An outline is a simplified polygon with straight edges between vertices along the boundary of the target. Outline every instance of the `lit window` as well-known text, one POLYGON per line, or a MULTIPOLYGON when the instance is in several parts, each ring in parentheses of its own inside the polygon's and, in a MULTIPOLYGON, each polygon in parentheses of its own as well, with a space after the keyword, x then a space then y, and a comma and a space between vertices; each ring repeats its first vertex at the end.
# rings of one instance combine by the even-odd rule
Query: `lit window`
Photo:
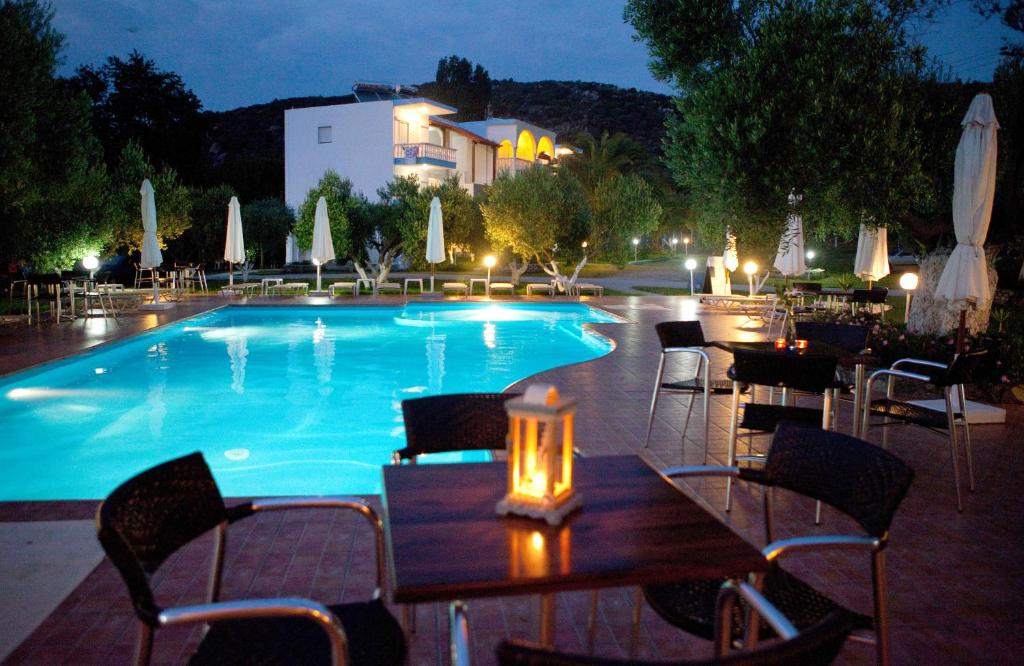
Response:
POLYGON ((323 144, 332 142, 332 126, 322 126, 318 128, 318 143, 323 144))

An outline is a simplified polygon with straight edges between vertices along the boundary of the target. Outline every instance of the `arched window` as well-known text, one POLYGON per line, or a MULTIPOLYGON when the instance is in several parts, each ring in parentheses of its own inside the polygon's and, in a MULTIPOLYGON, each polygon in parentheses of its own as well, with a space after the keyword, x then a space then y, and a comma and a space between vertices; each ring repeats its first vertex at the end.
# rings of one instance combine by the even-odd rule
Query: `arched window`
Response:
POLYGON ((528 161, 533 162, 536 155, 536 143, 532 133, 528 130, 523 130, 518 137, 515 157, 528 161))
POLYGON ((537 159, 545 159, 549 162, 553 160, 555 155, 554 146, 550 138, 546 136, 541 136, 538 142, 537 151, 537 159))
POLYGON ((512 158, 514 155, 513 147, 510 141, 506 140, 502 140, 498 148, 498 158, 512 158))

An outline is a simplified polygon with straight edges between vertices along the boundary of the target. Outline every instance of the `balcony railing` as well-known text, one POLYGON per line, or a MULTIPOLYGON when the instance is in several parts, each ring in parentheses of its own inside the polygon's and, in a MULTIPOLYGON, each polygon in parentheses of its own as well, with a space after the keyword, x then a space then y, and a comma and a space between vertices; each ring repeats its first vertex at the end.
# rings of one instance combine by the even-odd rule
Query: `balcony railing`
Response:
POLYGON ((454 148, 439 146, 429 143, 405 143, 403 144, 394 144, 394 151, 393 156, 396 164, 414 164, 427 163, 454 168, 456 161, 456 152, 454 148))
POLYGON ((516 172, 528 169, 533 166, 534 162, 518 158, 497 158, 497 171, 500 173, 507 171, 511 171, 516 172))

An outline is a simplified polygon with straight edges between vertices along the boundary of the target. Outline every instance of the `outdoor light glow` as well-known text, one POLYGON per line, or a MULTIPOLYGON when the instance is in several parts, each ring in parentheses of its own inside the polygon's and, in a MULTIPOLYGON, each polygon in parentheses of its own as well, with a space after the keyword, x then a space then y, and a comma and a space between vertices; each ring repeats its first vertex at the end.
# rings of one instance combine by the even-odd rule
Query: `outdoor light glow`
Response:
POLYGON ((319 266, 320 264, 319 260, 315 258, 314 257, 311 261, 314 266, 319 266))
POLYGON ((756 263, 752 261, 748 261, 744 263, 743 268, 744 273, 748 275, 752 275, 756 273, 758 269, 758 267, 756 263))
POLYGON ((632 242, 635 246, 639 244, 640 243, 640 239, 638 238, 634 238, 633 237, 632 242))
POLYGON ((496 264, 496 258, 492 255, 487 255, 483 261, 484 265, 488 268, 493 268, 496 264))
POLYGON ((588 241, 584 240, 581 245, 582 247, 582 248, 586 249, 588 246, 588 241))
POLYGON ((696 269, 697 263, 695 259, 691 258, 687 259, 684 265, 687 270, 692 271, 696 269))
POLYGON ((901 275, 899 282, 900 287, 906 290, 913 290, 918 287, 919 279, 917 274, 909 272, 901 275))
POLYGON ((84 268, 91 271, 98 267, 98 258, 93 255, 89 255, 83 258, 82 263, 84 268))
POLYGON ((814 251, 812 250, 808 250, 805 255, 807 260, 813 260, 816 256, 814 251))
POLYGON ((683 240, 684 244, 689 244, 690 242, 690 238, 685 236, 683 240))
POLYGON ((674 246, 678 244, 678 238, 673 237, 671 240, 672 245, 674 246))

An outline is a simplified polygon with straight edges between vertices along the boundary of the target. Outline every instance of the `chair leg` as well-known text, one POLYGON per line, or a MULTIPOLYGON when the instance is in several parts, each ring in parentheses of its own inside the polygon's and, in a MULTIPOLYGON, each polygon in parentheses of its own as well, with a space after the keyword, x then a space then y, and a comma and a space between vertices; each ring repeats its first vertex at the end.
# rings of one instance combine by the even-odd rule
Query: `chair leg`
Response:
POLYGON ((708 460, 709 438, 709 410, 710 388, 710 363, 704 363, 704 381, 703 404, 704 439, 703 443, 704 451, 704 460, 703 464, 707 465, 708 460))
POLYGON ((975 489, 974 471, 968 411, 964 385, 961 384, 957 386, 961 412, 964 438, 964 444, 969 480, 969 489, 972 493, 975 489))
POLYGON ((649 416, 644 446, 646 449, 649 445, 649 441, 653 425, 653 421, 658 400, 661 386, 665 363, 666 356, 663 351, 659 360, 659 364, 649 412, 649 416))
MULTIPOLYGON (((732 466, 736 464, 736 444, 738 425, 738 413, 740 393, 740 386, 739 382, 733 381, 733 388, 731 406, 729 438, 727 454, 727 466, 732 466)), ((726 478, 726 496, 725 509, 727 512, 731 510, 731 487, 732 476, 726 478)))
MULTIPOLYGON (((681 442, 683 450, 685 451, 685 436, 688 430, 688 427, 691 416, 696 394, 695 391, 690 391, 686 415, 684 421, 682 432, 681 442)), ((695 381, 700 372, 703 359, 699 358, 698 361, 698 366, 695 373, 695 381)))
POLYGON ((634 588, 634 602, 632 616, 632 623, 629 655, 631 659, 635 659, 638 650, 640 631, 640 623, 643 600, 642 588, 638 586, 634 588))
POLYGON ((885 551, 877 551, 872 558, 872 568, 875 634, 876 638, 877 663, 883 666, 889 666, 890 662, 889 649, 889 628, 887 602, 887 593, 885 581, 885 551))
POLYGON ((594 590, 591 592, 590 605, 590 609, 588 617, 587 629, 588 643, 588 653, 593 654, 595 645, 599 596, 599 590, 594 590))
POLYGON ((944 388, 944 395, 946 407, 948 430, 949 428, 951 457, 956 493, 958 511, 963 512, 959 474, 958 447, 957 442, 956 425, 952 408, 951 387, 944 388))

